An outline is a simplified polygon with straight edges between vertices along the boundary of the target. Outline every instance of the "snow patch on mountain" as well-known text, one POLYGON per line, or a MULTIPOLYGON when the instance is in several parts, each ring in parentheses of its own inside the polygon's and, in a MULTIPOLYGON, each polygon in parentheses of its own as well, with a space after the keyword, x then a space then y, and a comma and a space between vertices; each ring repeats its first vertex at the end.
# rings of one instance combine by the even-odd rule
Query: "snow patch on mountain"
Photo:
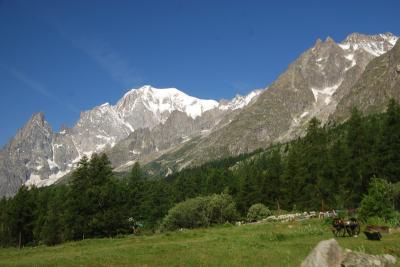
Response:
POLYGON ((309 113, 310 112, 307 111, 303 112, 300 116, 300 118, 303 118, 309 114, 309 113))
POLYGON ((384 34, 380 34, 380 38, 381 37, 387 41, 393 46, 395 45, 398 39, 398 37, 393 35, 394 34, 388 33, 384 34))
POLYGON ((41 179, 40 175, 39 175, 32 173, 31 173, 29 178, 25 183, 25 185, 29 187, 34 186, 38 186, 42 180, 41 179))
POLYGON ((348 36, 339 46, 344 50, 350 51, 354 52, 360 49, 364 50, 375 57, 379 56, 385 53, 393 47, 399 38, 390 33, 381 34, 377 35, 369 36, 357 33, 355 33, 348 36))
POLYGON ((318 102, 322 101, 326 104, 328 104, 332 101, 331 97, 336 91, 339 87, 342 82, 342 81, 337 82, 339 83, 329 86, 327 86, 323 88, 311 88, 312 91, 316 102, 318 102))
POLYGON ((253 100, 254 100, 261 94, 262 90, 256 90, 251 92, 247 95, 246 96, 236 95, 236 97, 230 101, 226 103, 220 103, 218 108, 221 110, 233 110, 240 109, 246 106, 253 100))

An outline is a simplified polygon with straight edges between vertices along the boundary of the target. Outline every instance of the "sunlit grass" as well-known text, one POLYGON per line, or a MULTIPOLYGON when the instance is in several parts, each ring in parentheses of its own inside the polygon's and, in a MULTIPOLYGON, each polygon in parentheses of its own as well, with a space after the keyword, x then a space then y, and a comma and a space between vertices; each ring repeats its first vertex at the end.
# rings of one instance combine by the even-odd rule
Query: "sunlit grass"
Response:
MULTIPOLYGON (((21 250, 13 248, 0 249, 0 266, 299 266, 301 262, 315 245, 321 240, 332 238, 329 225, 324 225, 317 220, 307 222, 279 223, 271 223, 234 226, 220 226, 207 229, 188 230, 145 236, 130 236, 114 239, 92 239, 76 242, 71 242, 52 247, 27 247, 21 250)), ((343 247, 374 254, 390 253, 400 258, 400 234, 391 234, 383 237, 383 241, 367 241, 364 236, 340 238, 337 239, 343 247)))

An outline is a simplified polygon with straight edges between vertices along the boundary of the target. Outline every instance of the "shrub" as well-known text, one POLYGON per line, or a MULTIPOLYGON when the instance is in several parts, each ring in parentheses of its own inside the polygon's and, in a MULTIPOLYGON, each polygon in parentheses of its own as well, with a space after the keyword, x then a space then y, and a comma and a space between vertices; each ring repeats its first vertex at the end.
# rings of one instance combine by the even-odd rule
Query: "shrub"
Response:
POLYGON ((369 218, 374 217, 378 217, 386 221, 393 219, 395 215, 395 211, 393 205, 393 199, 392 188, 390 184, 386 180, 375 178, 373 178, 369 185, 368 194, 364 196, 361 202, 361 206, 359 212, 359 217, 365 221, 369 218))
POLYGON ((400 225, 400 212, 396 211, 393 218, 388 220, 388 223, 389 227, 399 227, 400 225))
POLYGON ((385 226, 390 227, 398 227, 400 224, 400 216, 398 212, 396 212, 393 217, 387 220, 382 219, 384 218, 378 217, 370 217, 366 220, 368 224, 373 225, 385 226))
POLYGON ((235 203, 232 197, 227 194, 224 193, 220 194, 215 194, 208 197, 208 213, 209 219, 211 224, 221 224, 227 222, 232 222, 237 219, 238 215, 235 203))
POLYGON ((253 222, 267 217, 271 215, 272 214, 270 210, 264 205, 260 203, 256 203, 258 204, 253 204, 249 209, 247 215, 247 220, 251 222, 253 222))
POLYGON ((226 222, 233 222, 237 217, 237 213, 236 206, 231 196, 224 194, 216 194, 209 196, 192 198, 177 204, 172 208, 169 211, 162 221, 161 230, 175 230, 181 228, 187 228, 206 227, 212 224, 220 224, 226 222))
POLYGON ((369 217, 365 220, 367 224, 371 225, 380 226, 388 226, 386 222, 383 218, 376 216, 372 217, 369 217))

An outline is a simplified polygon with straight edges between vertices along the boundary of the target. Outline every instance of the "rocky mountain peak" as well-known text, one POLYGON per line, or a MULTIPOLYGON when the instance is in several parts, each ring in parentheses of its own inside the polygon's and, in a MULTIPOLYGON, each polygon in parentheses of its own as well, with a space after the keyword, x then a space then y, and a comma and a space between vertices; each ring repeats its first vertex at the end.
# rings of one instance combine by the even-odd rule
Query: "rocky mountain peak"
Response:
POLYGON ((52 134, 52 130, 51 127, 45 119, 44 113, 43 112, 39 112, 34 114, 33 114, 29 120, 22 129, 21 128, 17 134, 17 136, 21 137, 30 135, 34 132, 35 135, 39 133, 39 132, 44 135, 48 137, 52 134))
POLYGON ((246 96, 242 96, 238 94, 230 101, 224 100, 220 100, 218 108, 221 110, 233 110, 240 109, 246 106, 250 103, 256 100, 257 98, 263 91, 262 89, 258 89, 251 92, 247 95, 246 96))
POLYGON ((370 54, 375 57, 382 55, 388 51, 394 46, 398 39, 399 38, 391 33, 387 33, 374 35, 366 35, 358 33, 353 33, 348 36, 340 45, 343 50, 356 52, 361 50, 370 54))
POLYGON ((40 126, 43 127, 47 127, 48 125, 47 121, 45 120, 45 116, 43 112, 39 112, 34 114, 33 114, 29 120, 27 124, 27 125, 31 125, 36 123, 40 126))
POLYGON ((315 43, 314 46, 315 47, 319 46, 320 44, 321 46, 322 40, 319 38, 318 38, 315 43))
POLYGON ((370 37, 370 36, 363 34, 355 32, 350 34, 346 37, 346 38, 344 42, 349 42, 356 43, 362 40, 369 39, 370 37))
MULTIPOLYGON (((393 48, 386 53, 369 62, 365 70, 350 91, 344 97, 343 96, 338 104, 335 112, 332 116, 333 119, 338 121, 345 120, 349 115, 352 107, 356 107, 365 114, 379 112, 383 111, 386 107, 389 99, 393 98, 398 101, 400 100, 400 94, 398 89, 400 88, 400 75, 396 70, 398 65, 400 64, 400 43, 396 42, 393 48)), ((393 40, 394 37, 389 34, 379 35, 379 38, 386 40, 393 40)))
POLYGON ((398 38, 398 37, 393 34, 389 32, 380 34, 372 35, 368 35, 360 33, 353 33, 347 36, 347 37, 344 41, 344 43, 359 43, 365 41, 386 41, 394 45, 398 38))
POLYGON ((325 41, 326 43, 331 44, 335 44, 335 41, 329 36, 328 36, 325 41))

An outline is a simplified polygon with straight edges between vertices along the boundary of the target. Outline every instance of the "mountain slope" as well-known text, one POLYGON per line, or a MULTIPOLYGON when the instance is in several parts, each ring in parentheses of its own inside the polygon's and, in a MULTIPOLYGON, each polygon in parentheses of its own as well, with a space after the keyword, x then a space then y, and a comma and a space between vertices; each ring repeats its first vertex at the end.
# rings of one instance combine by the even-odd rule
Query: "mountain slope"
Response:
POLYGON ((386 106, 390 97, 400 102, 400 41, 389 52, 371 61, 367 66, 365 71, 350 92, 346 96, 342 98, 333 117, 337 120, 342 120, 348 117, 350 111, 353 107, 357 107, 361 111, 366 114, 371 113, 382 112, 386 106))
POLYGON ((152 128, 141 128, 131 134, 120 142, 114 147, 106 151, 110 159, 114 166, 119 166, 118 170, 123 170, 132 165, 134 161, 138 160, 147 162, 162 154, 178 145, 182 145, 196 136, 201 136, 209 133, 229 122, 230 118, 234 117, 238 113, 240 109, 247 105, 256 99, 262 90, 252 91, 248 96, 236 96, 233 100, 228 102, 222 100, 217 107, 203 112, 201 116, 192 117, 180 111, 176 111, 172 112, 166 121, 152 128))
POLYGON ((302 54, 296 61, 289 65, 288 69, 258 97, 254 103, 246 107, 228 124, 204 137, 160 157, 156 162, 166 168, 179 169, 190 164, 198 164, 211 159, 248 152, 261 147, 265 147, 275 141, 285 141, 302 134, 306 124, 310 118, 315 116, 324 122, 328 121, 329 116, 336 110, 337 103, 348 93, 361 76, 367 64, 376 57, 390 50, 398 38, 388 33, 379 35, 370 36, 359 34, 351 34, 343 42, 338 44, 328 37, 325 42, 318 40, 314 46, 302 54))
POLYGON ((252 92, 249 96, 243 97, 237 96, 234 100, 218 102, 214 100, 203 100, 192 97, 174 88, 159 89, 148 86, 144 86, 138 89, 133 89, 126 93, 114 106, 107 103, 81 113, 80 118, 73 128, 66 128, 57 133, 53 132, 49 124, 45 121, 43 113, 35 114, 28 122, 4 148, 0 150, 0 196, 11 195, 23 184, 30 185, 43 186, 52 184, 75 168, 81 157, 107 150, 115 167, 129 166, 129 162, 147 157, 150 153, 157 153, 178 144, 203 131, 209 131, 217 124, 249 103, 258 96, 259 92, 252 92))
POLYGON ((348 108, 354 105, 371 109, 378 109, 389 96, 397 98, 398 78, 397 47, 392 53, 388 53, 396 43, 397 37, 389 33, 370 36, 356 33, 349 35, 342 43, 336 43, 329 37, 324 41, 319 40, 296 60, 266 90, 256 90, 245 96, 237 96, 231 101, 202 100, 189 96, 175 88, 159 89, 148 86, 130 90, 114 106, 106 103, 83 113, 74 127, 64 129, 58 133, 53 132, 41 113, 35 115, 0 152, 0 195, 12 195, 22 184, 42 186, 52 184, 76 167, 77 163, 82 156, 105 151, 109 156, 115 168, 122 171, 128 169, 136 160, 153 165, 167 173, 217 158, 249 152, 277 141, 286 141, 302 134, 309 120, 314 116, 326 123, 331 116, 346 118, 348 108), (383 90, 374 90, 381 86, 383 90))

